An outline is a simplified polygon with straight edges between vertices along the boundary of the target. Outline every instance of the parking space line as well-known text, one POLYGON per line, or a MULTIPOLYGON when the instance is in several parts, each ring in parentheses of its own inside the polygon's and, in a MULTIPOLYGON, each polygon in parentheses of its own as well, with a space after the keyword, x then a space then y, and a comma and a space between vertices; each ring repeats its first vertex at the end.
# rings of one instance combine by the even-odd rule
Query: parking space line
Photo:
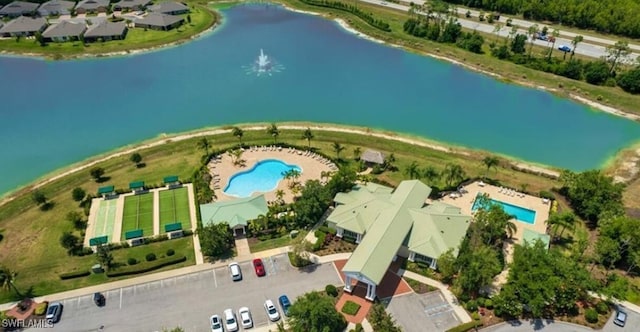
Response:
POLYGON ((124 289, 120 288, 120 296, 119 307, 121 310, 122 306, 122 294, 123 290, 124 289))
POLYGON ((215 269, 213 269, 212 272, 214 279, 215 288, 219 287, 218 286, 217 283, 216 272, 215 274, 215 269))
POLYGON ((77 307, 80 307, 80 301, 81 297, 78 297, 77 300, 77 307))

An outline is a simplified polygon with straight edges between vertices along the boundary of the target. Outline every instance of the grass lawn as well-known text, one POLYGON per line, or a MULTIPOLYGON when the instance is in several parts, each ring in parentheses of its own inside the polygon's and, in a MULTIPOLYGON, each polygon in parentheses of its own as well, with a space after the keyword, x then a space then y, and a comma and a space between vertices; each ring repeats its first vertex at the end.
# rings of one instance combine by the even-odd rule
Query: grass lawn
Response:
POLYGON ((160 191, 159 195, 160 199, 160 233, 165 233, 165 225, 181 221, 183 229, 191 229, 191 222, 189 208, 188 192, 186 187, 182 187, 180 188, 160 191))
POLYGON ((125 198, 122 226, 122 232, 121 239, 124 241, 126 232, 139 229, 143 229, 143 236, 153 236, 153 192, 139 195, 129 196, 125 198))
MULTIPOLYGON (((276 238, 263 241, 258 240, 254 238, 249 239, 249 243, 250 251, 253 253, 262 251, 281 247, 290 245, 292 240, 289 234, 276 238)), ((306 232, 301 233, 297 236, 306 236, 306 232)))

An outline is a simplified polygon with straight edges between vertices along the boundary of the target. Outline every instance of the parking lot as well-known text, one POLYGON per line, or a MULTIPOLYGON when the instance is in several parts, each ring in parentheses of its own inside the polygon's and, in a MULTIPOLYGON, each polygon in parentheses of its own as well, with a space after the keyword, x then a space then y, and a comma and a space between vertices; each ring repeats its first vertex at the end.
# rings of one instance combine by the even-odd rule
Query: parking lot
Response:
POLYGON ((412 293, 395 297, 390 300, 387 309, 403 330, 408 332, 419 331, 444 331, 452 327, 459 325, 460 323, 452 308, 439 291, 436 291, 425 294, 412 293))
POLYGON ((297 297, 311 290, 321 290, 328 284, 340 285, 341 281, 332 263, 313 266, 306 270, 299 270, 289 265, 288 257, 284 254, 263 259, 267 275, 260 278, 256 276, 251 262, 240 262, 243 275, 243 281, 233 282, 226 267, 218 268, 124 288, 115 289, 105 292, 106 302, 105 307, 97 307, 93 302, 92 294, 63 300, 64 309, 60 322, 55 325, 53 331, 77 332, 96 331, 142 331, 149 332, 180 326, 189 332, 202 331, 210 331, 209 317, 214 314, 222 315, 223 310, 230 308, 235 312, 242 306, 247 306, 251 311, 255 327, 275 325, 268 321, 263 305, 265 299, 271 299, 276 303, 279 296, 285 294, 294 302, 297 297))

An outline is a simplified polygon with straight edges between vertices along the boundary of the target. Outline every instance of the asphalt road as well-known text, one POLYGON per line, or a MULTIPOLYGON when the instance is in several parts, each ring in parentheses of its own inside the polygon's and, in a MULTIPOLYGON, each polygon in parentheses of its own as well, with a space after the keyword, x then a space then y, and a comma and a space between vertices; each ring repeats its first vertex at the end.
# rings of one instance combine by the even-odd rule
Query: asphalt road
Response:
POLYGON ((309 270, 301 271, 289 265, 287 255, 278 255, 264 260, 267 276, 259 278, 254 273, 251 262, 240 262, 244 280, 236 282, 232 282, 227 267, 219 268, 105 292, 106 302, 105 307, 96 307, 90 295, 63 300, 64 309, 61 319, 50 331, 77 332, 102 331, 130 332, 139 331, 150 332, 180 326, 188 332, 199 332, 210 331, 209 317, 214 314, 221 315, 225 309, 230 308, 236 312, 241 306, 247 306, 251 311, 255 327, 274 325, 268 319, 262 304, 267 299, 272 299, 276 303, 279 296, 285 293, 293 303, 297 297, 309 291, 323 289, 328 284, 340 285, 341 281, 332 263, 313 266, 309 270))
MULTIPOLYGON (((495 26, 487 23, 483 23, 476 20, 472 20, 458 17, 458 20, 462 27, 473 30, 490 34, 497 35, 504 37, 508 36, 512 28, 504 26, 497 34, 495 30, 495 26)), ((586 40, 581 42, 576 49, 574 53, 594 58, 600 58, 606 55, 606 48, 600 45, 590 44, 586 40)), ((358 0, 360 1, 372 4, 391 8, 402 11, 409 12, 410 6, 377 0, 358 0)), ((555 46, 556 48, 555 52, 560 52, 557 48, 561 45, 572 47, 571 39, 564 37, 557 37, 555 46)), ((621 61, 631 63, 639 57, 640 53, 632 53, 625 59, 621 61)), ((534 23, 526 22, 529 24, 519 24, 527 21, 514 20, 513 24, 518 26, 527 27, 534 23)), ((533 44, 545 47, 551 46, 547 41, 537 40, 533 44)), ((519 29, 517 32, 527 34, 527 29, 519 29)), ((640 47, 634 45, 634 49, 640 49, 640 47)), ((501 18, 501 20, 506 20, 506 18, 501 18)), ((609 43, 615 43, 610 40, 609 43)), ((459 12, 463 9, 458 9, 459 12)), ((597 38, 591 38, 592 40, 597 38)))

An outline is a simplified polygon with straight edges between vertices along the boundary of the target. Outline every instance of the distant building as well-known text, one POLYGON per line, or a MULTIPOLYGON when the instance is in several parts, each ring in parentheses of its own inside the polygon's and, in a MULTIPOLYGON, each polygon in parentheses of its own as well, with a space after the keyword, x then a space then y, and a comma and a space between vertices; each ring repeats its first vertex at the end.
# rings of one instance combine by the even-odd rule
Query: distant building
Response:
POLYGON ((156 30, 162 30, 167 31, 178 27, 184 23, 184 18, 178 16, 163 14, 155 13, 151 13, 141 19, 135 20, 135 27, 142 28, 146 28, 156 30))
POLYGON ((125 22, 115 22, 103 21, 103 22, 89 26, 89 27, 85 33, 84 36, 85 41, 90 42, 101 40, 103 41, 116 40, 121 40, 125 38, 128 30, 125 22))
POLYGON ((44 17, 52 15, 70 15, 75 5, 75 2, 62 0, 51 0, 53 1, 48 1, 42 4, 37 10, 37 12, 39 15, 44 17))
POLYGON ((170 1, 168 2, 162 2, 148 7, 148 11, 156 13, 171 15, 178 15, 187 14, 189 11, 189 7, 183 3, 170 1))
POLYGON ((384 156, 381 152, 374 150, 368 149, 361 154, 360 160, 368 164, 376 164, 380 165, 384 164, 384 160, 385 160, 384 156))
POLYGON ((44 31, 43 36, 47 41, 57 42, 61 42, 79 40, 81 35, 87 30, 87 26, 84 22, 78 23, 67 21, 63 21, 51 26, 44 31))
POLYGON ((11 17, 9 18, 17 17, 25 15, 28 16, 33 15, 36 11, 39 5, 38 3, 27 2, 19 1, 14 1, 5 6, 0 9, 0 17, 11 17))
POLYGON ((25 16, 21 16, 5 24, 0 30, 0 36, 7 37, 20 37, 33 36, 38 32, 42 32, 47 26, 46 19, 42 18, 33 18, 25 16))
POLYGON ((113 5, 114 12, 115 11, 125 11, 144 10, 151 2, 151 0, 121 0, 113 5))
POLYGON ((217 202, 200 205, 200 213, 203 226, 226 222, 233 231, 235 235, 242 235, 246 234, 246 228, 248 225, 249 221, 257 219, 261 215, 266 215, 269 210, 264 195, 260 195, 254 197, 244 198, 240 198, 229 201, 217 202))
POLYGON ((76 6, 76 13, 80 14, 93 13, 99 13, 108 12, 110 5, 110 0, 81 0, 76 6))

